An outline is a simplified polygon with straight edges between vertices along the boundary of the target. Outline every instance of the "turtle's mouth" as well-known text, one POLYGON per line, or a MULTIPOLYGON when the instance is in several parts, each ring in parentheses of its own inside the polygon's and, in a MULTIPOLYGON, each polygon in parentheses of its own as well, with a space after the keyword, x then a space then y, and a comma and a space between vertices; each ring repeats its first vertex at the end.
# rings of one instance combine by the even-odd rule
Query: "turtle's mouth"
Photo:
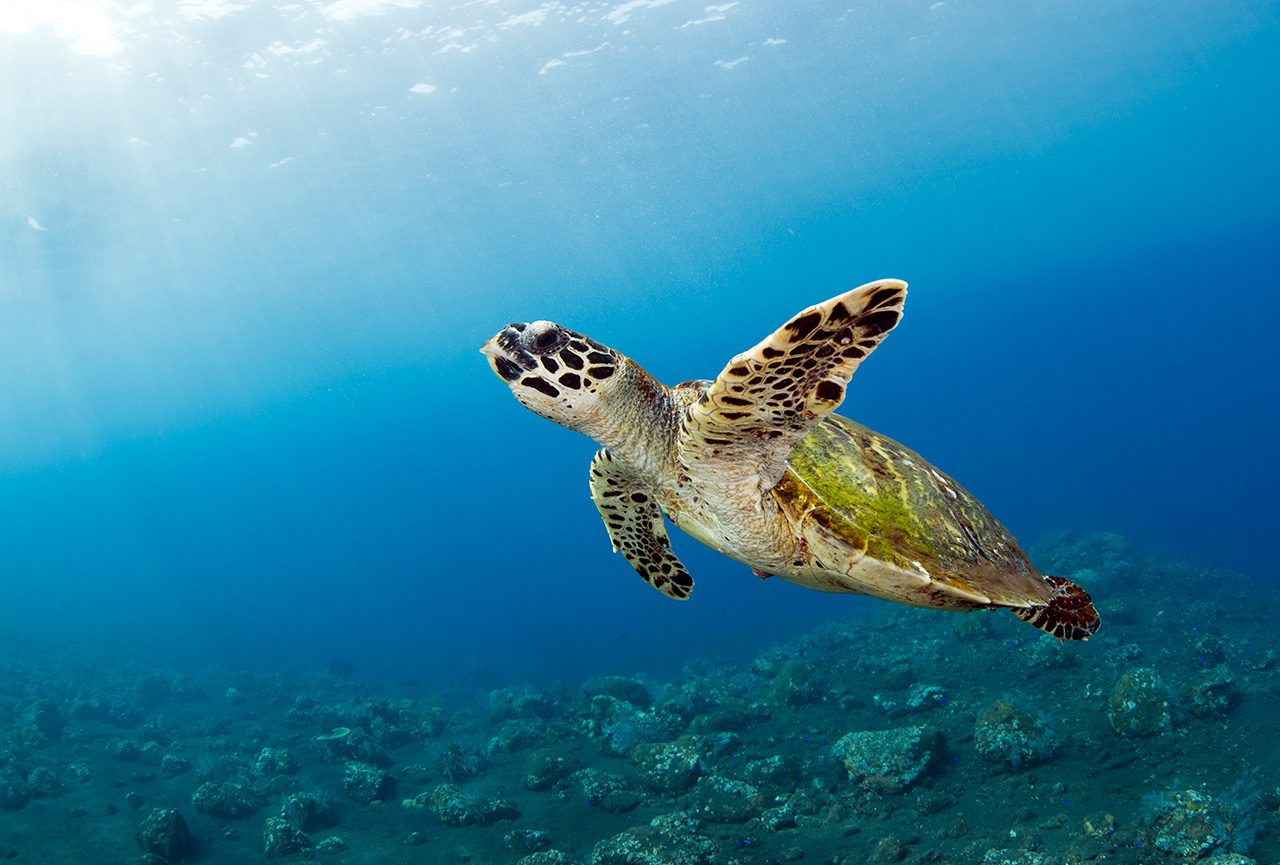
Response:
POLYGON ((481 353, 485 354, 493 371, 505 381, 512 382, 525 372, 533 370, 537 364, 536 359, 521 347, 519 338, 521 333, 528 326, 523 323, 514 323, 507 326, 487 341, 480 349, 481 353))

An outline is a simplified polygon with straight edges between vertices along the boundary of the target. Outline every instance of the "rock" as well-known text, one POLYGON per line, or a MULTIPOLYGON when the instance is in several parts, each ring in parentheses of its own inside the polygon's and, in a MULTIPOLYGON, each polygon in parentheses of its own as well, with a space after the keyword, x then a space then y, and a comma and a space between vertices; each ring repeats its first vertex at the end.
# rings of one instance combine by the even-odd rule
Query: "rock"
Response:
POLYGON ((527 829, 516 829, 504 835, 504 842, 511 851, 518 855, 531 853, 546 850, 551 846, 551 839, 547 832, 541 830, 527 829))
POLYGON ((640 797, 627 786, 626 779, 619 775, 591 768, 576 772, 573 778, 581 787, 583 797, 589 806, 603 809, 612 813, 624 813, 633 809, 639 804, 640 797))
MULTIPOLYGON (((441 783, 428 796, 427 805, 444 824, 452 826, 488 825, 501 820, 516 819, 521 815, 515 803, 494 793, 476 795, 464 793, 453 783, 441 783)), ((413 800, 407 800, 405 804, 416 803, 409 807, 419 807, 417 797, 413 800)))
POLYGON ((346 763, 343 784, 344 792, 355 801, 366 805, 389 798, 395 791, 395 779, 385 771, 374 766, 356 761, 346 763))
POLYGON ((597 676, 583 684, 583 693, 589 699, 601 695, 607 696, 630 704, 641 709, 649 707, 653 702, 653 696, 643 684, 630 678, 619 676, 597 676))
POLYGON ((1201 865, 1257 865, 1256 860, 1237 853, 1229 853, 1212 856, 1201 861, 1201 865))
POLYGON ((61 795, 64 791, 63 786, 51 770, 45 767, 37 767, 30 772, 26 780, 26 789, 30 798, 51 798, 61 795))
POLYGON ((644 742, 669 741, 680 733, 688 723, 686 716, 676 707, 666 704, 651 710, 642 710, 630 703, 606 694, 597 694, 591 698, 583 710, 580 725, 589 736, 596 741, 602 753, 612 756, 627 756, 636 745, 644 742))
POLYGON ((30 797, 25 781, 14 768, 0 768, 0 811, 15 811, 25 807, 30 797))
POLYGON ((817 699, 818 691, 813 686, 810 666, 798 661, 788 661, 776 672, 770 692, 772 700, 785 705, 796 706, 806 705, 817 699))
POLYGON ((1155 670, 1148 668, 1131 668, 1123 674, 1109 695, 1107 706, 1107 717, 1117 734, 1128 737, 1151 737, 1171 728, 1174 720, 1173 712, 1167 691, 1155 670))
POLYGON ((166 778, 174 778, 191 770, 191 764, 185 759, 172 755, 167 754, 161 758, 160 767, 160 773, 166 778))
POLYGON ((835 743, 831 751, 843 764, 853 781, 867 791, 887 793, 900 792, 916 781, 929 767, 942 747, 941 735, 923 725, 886 730, 850 733, 835 743))
POLYGON ((1040 717, 1023 708, 1005 700, 998 700, 989 705, 979 715, 974 726, 974 747, 987 760, 1005 765, 1017 770, 1045 759, 1053 753, 1056 743, 1048 724, 1040 717))
POLYGON ((240 819, 250 816, 265 804, 263 798, 254 791, 238 783, 226 782, 206 782, 198 787, 192 796, 192 803, 196 810, 213 816, 235 819, 240 819))
POLYGON ((329 836, 318 841, 314 846, 315 852, 323 854, 335 854, 348 850, 348 845, 343 838, 336 836, 329 836))
POLYGON ((437 761, 437 770, 449 781, 455 783, 483 775, 488 766, 488 759, 477 750, 461 743, 454 742, 448 744, 443 748, 437 761))
POLYGON ((693 741, 686 737, 673 743, 646 743, 637 745, 631 752, 631 762, 636 767, 642 783, 652 790, 674 794, 693 785, 701 770, 700 754, 693 741))
POLYGON ((795 828, 797 824, 795 814, 788 803, 765 810, 761 816, 761 823, 769 832, 776 832, 795 828))
POLYGON ((544 739, 545 728, 538 724, 524 720, 512 720, 503 724, 496 736, 490 739, 485 748, 485 753, 489 756, 512 753, 540 744, 544 739))
POLYGON ((336 822, 331 802, 326 798, 310 792, 300 791, 288 795, 283 802, 279 816, 302 831, 310 831, 332 825, 336 822))
POLYGON ((533 752, 526 761, 522 780, 525 787, 536 791, 547 790, 557 785, 582 768, 582 762, 574 755, 543 748, 533 752))
POLYGON ((1076 580, 1083 586, 1096 586, 1098 582, 1098 572, 1113 580, 1127 571, 1131 571, 1136 557, 1131 545, 1123 536, 1113 533, 1102 533, 1080 536, 1069 533, 1056 533, 1046 538, 1033 549, 1033 559, 1042 569, 1042 573, 1063 575, 1076 580), (1095 572, 1091 581, 1083 570, 1091 570, 1095 572))
POLYGON ((762 800, 758 789, 745 782, 716 775, 699 778, 693 794, 694 806, 692 810, 695 816, 713 823, 741 823, 756 815, 761 810, 762 800))
POLYGON ((1150 845, 1161 851, 1189 861, 1206 857, 1212 854, 1230 852, 1233 840, 1234 815, 1229 807, 1196 789, 1185 789, 1172 793, 1157 804, 1147 833, 1150 845))
POLYGON ((794 756, 783 754, 774 754, 764 758, 751 760, 744 764, 738 777, 756 786, 769 785, 780 787, 793 787, 802 776, 802 768, 794 756))
POLYGON ((916 683, 909 690, 905 703, 905 709, 909 712, 916 712, 945 705, 948 699, 944 690, 941 686, 916 683))
POLYGON ((494 723, 517 718, 535 718, 548 719, 555 714, 555 702, 549 694, 529 688, 518 689, 514 688, 505 688, 491 691, 489 695, 489 720, 494 723))
POLYGON ((159 857, 166 862, 177 863, 193 851, 191 838, 186 821, 175 808, 153 809, 135 831, 135 839, 144 852, 159 857))
POLYGON ((572 861, 564 852, 557 850, 549 850, 530 854, 523 857, 517 861, 516 865, 573 865, 572 861))
POLYGON ((23 714, 20 737, 25 746, 32 749, 42 748, 61 740, 65 722, 60 713, 56 703, 49 699, 40 699, 32 703, 23 714))
POLYGON ((873 863, 897 863, 906 857, 908 851, 900 839, 893 835, 889 835, 882 838, 876 843, 868 860, 873 863))
POLYGON ((596 844, 588 858, 589 865, 704 865, 711 862, 715 847, 711 839, 701 832, 696 822, 683 813, 657 816, 646 826, 632 828, 596 844))
POLYGON ((1210 718, 1225 715, 1233 709, 1238 698, 1233 676, 1224 665, 1218 665, 1206 673, 1200 681, 1195 683, 1189 688, 1187 696, 1191 712, 1199 717, 1210 718))
POLYGON ((270 858, 277 858, 310 849, 312 845, 307 835, 299 828, 282 817, 268 817, 264 832, 264 854, 270 858))
POLYGON ((989 849, 981 861, 981 865, 1045 865, 1046 859, 1045 854, 1029 851, 1006 849, 989 849))
POLYGON ((389 767, 392 762, 385 749, 376 742, 362 728, 336 727, 329 733, 314 737, 313 741, 317 744, 326 759, 333 762, 339 762, 351 760, 383 768, 389 767))
POLYGON ((251 770, 252 774, 258 777, 268 777, 278 775, 293 775, 297 773, 298 767, 295 759, 288 750, 281 748, 272 748, 268 747, 262 749, 257 756, 251 770))
POLYGON ((109 748, 109 752, 113 758, 122 762, 136 762, 140 760, 142 756, 141 750, 137 744, 128 740, 113 742, 109 748))
POLYGON ((452 826, 463 826, 478 822, 472 798, 466 795, 453 783, 441 783, 426 797, 419 796, 404 802, 405 807, 428 807, 444 824, 452 826))

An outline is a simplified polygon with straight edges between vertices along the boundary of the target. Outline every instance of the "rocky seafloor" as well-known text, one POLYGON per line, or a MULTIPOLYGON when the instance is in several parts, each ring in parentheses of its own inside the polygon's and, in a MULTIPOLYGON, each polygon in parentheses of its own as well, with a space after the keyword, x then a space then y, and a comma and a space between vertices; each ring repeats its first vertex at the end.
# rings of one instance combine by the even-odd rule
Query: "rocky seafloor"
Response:
POLYGON ((1280 683, 1272 586, 1180 563, 1143 558, 1115 535, 1052 537, 1033 553, 1044 571, 1073 577, 1093 591, 1105 629, 1090 643, 1062 645, 1004 614, 941 614, 882 604, 868 617, 808 634, 740 663, 691 661, 676 682, 615 675, 547 688, 517 687, 447 698, 363 685, 343 668, 308 677, 183 672, 69 661, 0 660, 0 862, 159 865, 166 863, 518 863, 522 865, 695 865, 699 863, 980 863, 984 865, 1067 865, 1074 862, 1280 864, 1280 683))

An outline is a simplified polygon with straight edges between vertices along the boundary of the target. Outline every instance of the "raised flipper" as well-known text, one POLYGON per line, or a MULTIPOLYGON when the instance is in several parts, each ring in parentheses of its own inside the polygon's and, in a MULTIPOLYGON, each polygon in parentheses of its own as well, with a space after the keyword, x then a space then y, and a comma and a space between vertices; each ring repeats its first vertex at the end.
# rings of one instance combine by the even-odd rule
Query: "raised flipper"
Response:
POLYGON ((608 449, 602 448, 593 458, 590 474, 591 495, 604 521, 615 551, 621 553, 644 580, 670 597, 681 600, 689 598, 693 585, 692 579, 672 550, 661 512, 651 491, 637 475, 613 458, 608 449))
POLYGON ((1062 640, 1086 640, 1099 630, 1101 621, 1088 593, 1078 585, 1064 578, 1046 575, 1045 579, 1051 588, 1050 597, 1046 605, 1021 608, 1012 608, 1012 612, 1024 621, 1062 640))
POLYGON ((867 284, 801 311, 755 347, 733 358, 695 403, 689 407, 681 438, 681 455, 687 466, 703 480, 730 477, 735 485, 746 477, 758 477, 761 489, 771 489, 783 475, 793 446, 844 400, 846 386, 860 363, 900 320, 907 285, 900 280, 888 279, 867 284))

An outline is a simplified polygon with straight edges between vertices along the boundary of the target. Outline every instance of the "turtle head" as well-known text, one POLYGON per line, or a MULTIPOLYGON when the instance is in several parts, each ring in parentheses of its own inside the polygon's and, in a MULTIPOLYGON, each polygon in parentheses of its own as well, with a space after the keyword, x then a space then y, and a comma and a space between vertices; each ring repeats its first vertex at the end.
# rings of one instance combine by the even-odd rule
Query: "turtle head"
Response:
POLYGON ((623 355, 577 332, 546 321, 509 324, 481 347, 494 373, 505 382, 518 401, 536 414, 572 429, 592 435, 594 424, 606 410, 604 405, 626 359, 623 355))

